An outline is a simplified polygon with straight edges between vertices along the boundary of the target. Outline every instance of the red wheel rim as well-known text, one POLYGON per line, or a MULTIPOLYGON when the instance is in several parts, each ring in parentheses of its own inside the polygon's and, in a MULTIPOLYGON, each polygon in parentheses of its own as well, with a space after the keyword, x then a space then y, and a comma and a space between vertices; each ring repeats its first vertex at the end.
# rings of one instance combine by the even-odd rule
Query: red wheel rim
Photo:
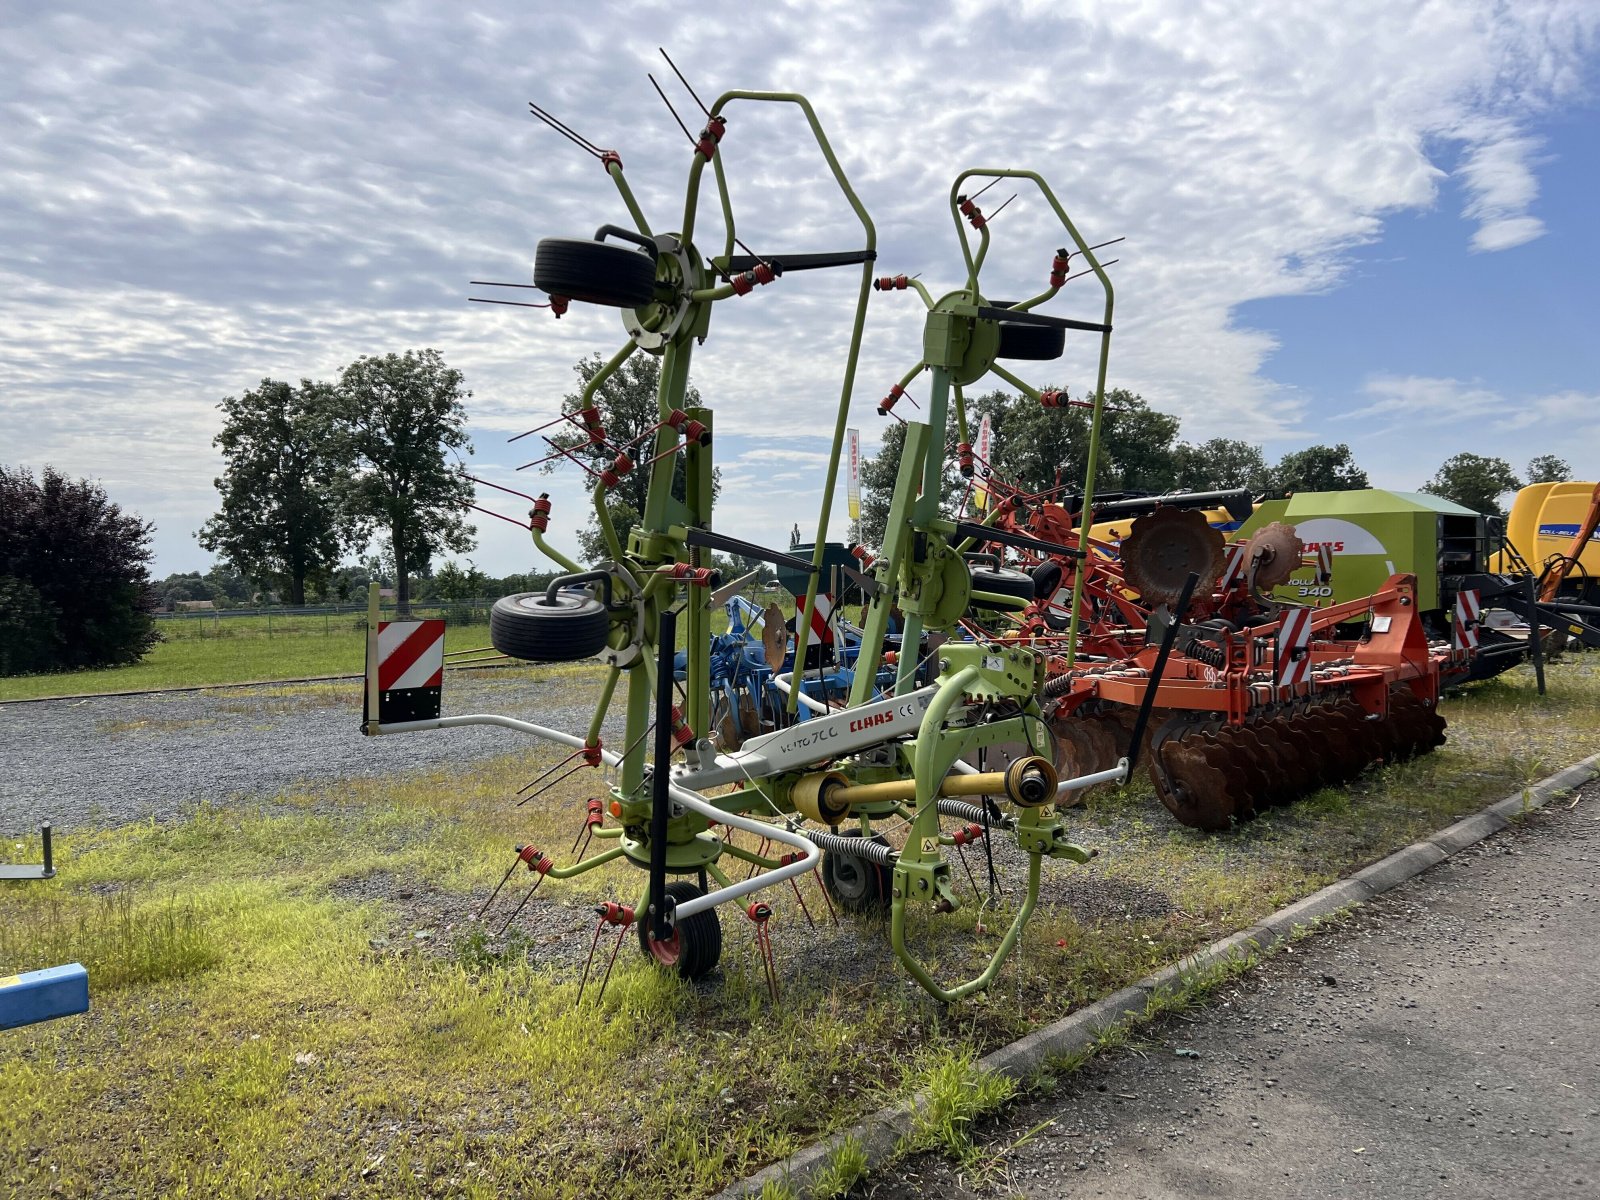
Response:
POLYGON ((679 961, 681 946, 679 932, 675 930, 665 939, 659 940, 647 936, 646 943, 650 954, 661 966, 676 967, 679 961))

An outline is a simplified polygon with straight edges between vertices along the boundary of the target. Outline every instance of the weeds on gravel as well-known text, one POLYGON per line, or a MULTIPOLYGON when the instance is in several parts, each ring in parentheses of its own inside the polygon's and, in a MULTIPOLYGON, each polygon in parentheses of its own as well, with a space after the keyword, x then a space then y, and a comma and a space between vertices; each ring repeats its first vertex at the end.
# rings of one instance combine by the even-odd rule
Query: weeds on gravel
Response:
POLYGON ((916 1090, 924 1094, 926 1102, 916 1114, 912 1130, 902 1147, 903 1151, 937 1150, 953 1160, 964 1161, 972 1151, 972 1127, 979 1118, 998 1109, 1015 1094, 1018 1085, 1011 1077, 978 1066, 975 1050, 929 1051, 927 1064, 915 1075, 916 1090))
POLYGON ((810 1194, 816 1200, 834 1200, 847 1194, 867 1173, 868 1159, 862 1143, 854 1136, 845 1136, 832 1152, 825 1167, 814 1179, 810 1194))
MULTIPOLYGON (((416 940, 408 927, 424 894, 437 902, 423 917, 474 910, 510 863, 513 844, 534 841, 563 861, 597 781, 586 774, 521 808, 516 789, 554 760, 542 751, 519 752, 449 770, 299 789, 258 808, 205 807, 181 824, 78 833, 58 839, 61 878, 41 889, 0 891, 0 932, 33 924, 28 907, 49 896, 85 909, 102 902, 88 889, 114 883, 130 891, 135 913, 188 906, 214 967, 100 988, 89 1016, 9 1033, 0 1050, 0 1179, 66 1196, 257 1195, 637 1197, 705 1194, 919 1087, 935 1095, 922 1136, 959 1154, 973 1122, 1015 1086, 980 1074, 981 1053, 1113 990, 1523 784, 1529 772, 1600 749, 1600 674, 1572 659, 1553 668, 1547 701, 1516 675, 1447 703, 1451 742, 1434 756, 1367 775, 1345 794, 1328 792, 1215 838, 1176 828, 1140 783, 1069 817, 1101 857, 1081 868, 1050 864, 1038 915, 991 991, 948 1010, 932 1003, 894 967, 877 923, 850 918, 809 931, 787 890, 773 895, 783 1001, 768 999, 746 921, 726 907, 723 971, 700 987, 654 970, 626 940, 602 1002, 593 983, 575 1006, 595 898, 635 900, 641 875, 621 865, 545 888, 518 924, 533 945, 457 932, 416 940), (557 954, 561 920, 577 959, 557 954)), ((947 917, 910 913, 913 943, 955 977, 992 949, 1015 893, 980 918, 975 904, 947 917)), ((61 939, 40 945, 60 962, 96 945, 64 906, 61 939)), ((1127 1025, 1102 1034, 1101 1047, 1130 1040, 1127 1025)))

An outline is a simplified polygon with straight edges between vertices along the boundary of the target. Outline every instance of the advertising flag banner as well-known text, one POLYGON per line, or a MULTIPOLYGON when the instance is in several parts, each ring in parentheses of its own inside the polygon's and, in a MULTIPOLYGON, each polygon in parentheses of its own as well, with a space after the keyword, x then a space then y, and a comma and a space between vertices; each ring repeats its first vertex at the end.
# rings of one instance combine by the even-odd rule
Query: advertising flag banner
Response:
POLYGON ((850 428, 847 432, 847 494, 849 518, 852 522, 860 520, 860 458, 859 431, 850 428))
POLYGON ((977 460, 976 467, 977 482, 973 494, 973 504, 977 509, 988 510, 988 491, 983 482, 989 475, 989 467, 991 447, 991 425, 990 418, 986 413, 980 423, 975 451, 977 460))

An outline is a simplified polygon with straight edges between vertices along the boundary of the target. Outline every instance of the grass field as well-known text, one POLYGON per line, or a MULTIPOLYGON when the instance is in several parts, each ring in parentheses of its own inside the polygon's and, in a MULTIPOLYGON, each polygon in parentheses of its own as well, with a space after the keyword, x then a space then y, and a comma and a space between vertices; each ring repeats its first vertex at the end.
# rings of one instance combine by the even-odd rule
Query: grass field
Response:
MULTIPOLYGON (((162 621, 163 638, 140 663, 116 668, 0 678, 0 701, 247 682, 274 681, 363 672, 365 616, 360 613, 329 616, 279 617, 260 616, 162 621)), ((447 624, 446 651, 466 650, 489 645, 488 626, 480 621, 474 624, 447 624)), ((720 610, 712 615, 714 631, 726 630, 727 618, 720 610)), ((418 616, 439 616, 435 609, 418 609, 418 616)), ((786 616, 792 616, 794 603, 787 597, 786 616)))
MULTIPOLYGON (((62 838, 60 879, 0 892, 0 973, 78 958, 90 967, 93 1013, 0 1036, 0 1175, 20 1194, 74 1196, 701 1196, 918 1086, 945 1098, 919 1138, 959 1148, 962 1130, 1010 1086, 977 1074, 977 1056, 1600 747, 1600 663, 1581 655, 1553 666, 1544 700, 1522 670, 1446 702, 1451 742, 1425 759, 1383 769, 1216 837, 1176 827, 1142 781, 1074 815, 1077 839, 1103 852, 1091 865, 1046 864, 1054 891, 990 993, 947 1010, 930 1002, 891 962, 880 925, 858 920, 810 934, 787 894, 774 893, 783 1001, 769 1000, 741 917, 725 908, 725 971, 700 987, 678 984, 625 945, 602 1002, 592 983, 577 1008, 578 978, 597 897, 631 898, 639 880, 624 867, 545 886, 509 944, 445 927, 471 911, 503 872, 513 841, 535 840, 565 858, 593 780, 518 810, 507 799, 550 756, 525 751, 455 774, 353 781, 338 791, 287 794, 269 809, 209 808, 177 827, 141 825, 62 838), (564 957, 555 930, 577 923, 578 958, 564 957), (1072 902, 1067 887, 1116 901, 1108 908, 1072 902), (358 886, 387 882, 379 898, 361 901, 358 886)), ((956 977, 1005 925, 1003 910, 917 920, 912 934, 956 977)), ((837 1164, 841 1184, 853 1175, 848 1153, 837 1164)))

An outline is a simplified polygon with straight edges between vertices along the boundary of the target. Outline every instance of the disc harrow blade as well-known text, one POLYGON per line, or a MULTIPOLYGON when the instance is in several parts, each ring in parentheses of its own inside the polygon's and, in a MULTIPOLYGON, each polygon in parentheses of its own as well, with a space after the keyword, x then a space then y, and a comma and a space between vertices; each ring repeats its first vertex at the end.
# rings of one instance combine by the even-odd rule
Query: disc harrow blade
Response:
POLYGON ((1239 807, 1239 799, 1229 775, 1214 764, 1210 756, 1217 751, 1214 738, 1208 734, 1193 734, 1188 736, 1173 738, 1162 744, 1157 752, 1172 784, 1167 788, 1153 769, 1151 773, 1164 804, 1183 825, 1210 831, 1225 830, 1232 825, 1239 807))

